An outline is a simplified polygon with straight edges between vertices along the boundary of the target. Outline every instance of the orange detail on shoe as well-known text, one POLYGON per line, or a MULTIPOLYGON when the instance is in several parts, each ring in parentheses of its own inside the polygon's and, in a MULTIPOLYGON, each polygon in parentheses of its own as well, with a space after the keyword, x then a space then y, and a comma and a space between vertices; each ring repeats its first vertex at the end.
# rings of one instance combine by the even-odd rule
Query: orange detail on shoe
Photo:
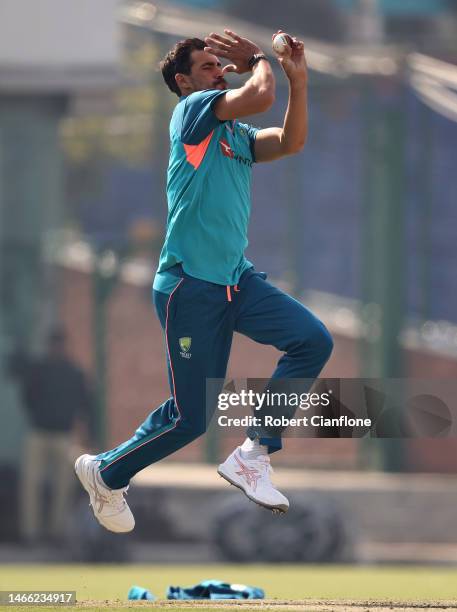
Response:
POLYGON ((235 455, 234 457, 240 468, 240 471, 236 471, 236 474, 243 477, 246 481, 247 485, 251 487, 255 492, 257 488, 257 482, 261 475, 258 469, 250 468, 246 465, 235 455))
POLYGON ((232 300, 231 292, 230 287, 228 284, 226 287, 227 294, 227 298, 230 303, 232 300))
POLYGON ((183 144, 184 149, 186 154, 186 158, 189 164, 190 163, 196 171, 201 164, 214 133, 213 129, 203 141, 196 145, 183 144))

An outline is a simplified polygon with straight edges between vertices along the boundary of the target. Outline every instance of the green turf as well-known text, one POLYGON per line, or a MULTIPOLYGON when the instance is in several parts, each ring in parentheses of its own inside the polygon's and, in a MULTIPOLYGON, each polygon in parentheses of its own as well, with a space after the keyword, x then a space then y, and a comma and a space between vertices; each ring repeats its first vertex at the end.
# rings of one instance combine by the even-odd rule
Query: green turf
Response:
MULTIPOLYGON (((375 599, 406 600, 457 600, 457 569, 430 567, 386 567, 271 565, 188 565, 184 566, 170 565, 161 566, 151 565, 39 565, 10 565, 0 567, 0 590, 76 590, 78 602, 86 600, 126 600, 128 590, 134 584, 149 588, 158 598, 164 598, 167 585, 187 586, 209 578, 254 585, 265 589, 267 598, 294 599, 350 599, 371 600, 375 599)), ((40 607, 43 612, 48 608, 40 607)), ((3 609, 14 610, 10 607, 3 609)))

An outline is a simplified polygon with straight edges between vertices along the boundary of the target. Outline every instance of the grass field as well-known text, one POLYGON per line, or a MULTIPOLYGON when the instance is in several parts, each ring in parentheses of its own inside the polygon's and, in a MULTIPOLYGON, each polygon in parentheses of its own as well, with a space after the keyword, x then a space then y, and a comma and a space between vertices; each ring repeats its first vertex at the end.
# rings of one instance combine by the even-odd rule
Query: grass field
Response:
MULTIPOLYGON (((107 566, 79 565, 10 565, 0 567, 0 590, 76 590, 79 611, 96 609, 116 611, 130 607, 152 606, 154 610, 201 609, 202 605, 197 602, 161 602, 153 605, 149 602, 127 602, 127 591, 134 584, 149 588, 158 598, 163 599, 168 585, 188 586, 207 578, 216 578, 231 582, 250 584, 261 587, 265 590, 269 603, 242 602, 243 612, 262 609, 289 610, 352 610, 401 609, 415 609, 419 608, 457 610, 457 569, 429 567, 408 567, 301 566, 293 565, 267 566, 253 565, 169 566, 143 565, 107 566)), ((213 602, 206 604, 205 611, 220 610, 220 606, 213 602)), ((25 607, 7 606, 5 610, 24 611, 25 607)), ((40 607, 41 612, 60 609, 58 607, 40 607)), ((239 608, 238 604, 231 602, 229 606, 239 608)))
MULTIPOLYGON (((262 609, 291 610, 375 610, 381 606, 395 610, 394 602, 399 602, 397 609, 416 609, 421 607, 457 610, 457 569, 429 567, 383 567, 268 565, 213 565, 184 566, 130 565, 121 566, 79 565, 18 565, 0 566, 0 590, 53 590, 76 591, 79 610, 120 610, 129 607, 151 607, 155 610, 190 609, 202 610, 202 605, 190 602, 160 602, 156 604, 127 602, 127 591, 134 584, 146 587, 163 601, 167 585, 187 586, 208 578, 212 578, 258 586, 265 590, 269 603, 242 602, 243 612, 262 609)), ((205 612, 222 609, 212 602, 204 606, 205 612)), ((42 612, 60 609, 63 607, 39 607, 42 612)), ((25 608, 8 606, 5 610, 19 610, 23 612, 25 608)), ((231 602, 229 606, 239 608, 238 604, 231 602)))

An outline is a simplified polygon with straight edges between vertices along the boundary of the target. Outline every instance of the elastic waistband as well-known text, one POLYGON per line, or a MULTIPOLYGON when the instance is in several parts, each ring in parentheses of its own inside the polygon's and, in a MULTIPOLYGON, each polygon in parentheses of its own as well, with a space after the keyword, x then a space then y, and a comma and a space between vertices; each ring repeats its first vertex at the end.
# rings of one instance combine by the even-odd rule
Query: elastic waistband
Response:
POLYGON ((182 277, 189 276, 185 274, 181 264, 179 263, 163 271, 165 274, 165 272, 177 277, 182 277))
POLYGON ((253 275, 257 275, 264 279, 268 278, 267 277, 266 273, 256 271, 254 267, 249 268, 243 272, 237 284, 231 285, 222 285, 194 277, 188 274, 184 271, 181 263, 178 263, 164 271, 173 275, 179 278, 187 278, 197 280, 222 287, 226 287, 233 288, 233 290, 237 292, 241 290, 249 278, 253 275))

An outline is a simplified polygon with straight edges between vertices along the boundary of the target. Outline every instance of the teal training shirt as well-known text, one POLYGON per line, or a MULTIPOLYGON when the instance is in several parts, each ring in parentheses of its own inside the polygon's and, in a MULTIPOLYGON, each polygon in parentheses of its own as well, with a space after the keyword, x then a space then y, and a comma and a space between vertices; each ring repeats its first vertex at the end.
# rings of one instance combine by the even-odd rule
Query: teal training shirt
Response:
POLYGON ((170 125, 170 156, 167 179, 168 214, 166 235, 154 284, 154 290, 169 293, 176 284, 176 278, 165 271, 180 262, 185 273, 197 278, 222 285, 235 285, 244 271, 253 266, 243 255, 248 243, 247 234, 251 204, 251 166, 255 162, 254 147, 257 128, 236 121, 220 121, 214 113, 213 106, 218 97, 228 92, 217 90, 206 90, 193 93, 181 99, 174 110, 170 125))

